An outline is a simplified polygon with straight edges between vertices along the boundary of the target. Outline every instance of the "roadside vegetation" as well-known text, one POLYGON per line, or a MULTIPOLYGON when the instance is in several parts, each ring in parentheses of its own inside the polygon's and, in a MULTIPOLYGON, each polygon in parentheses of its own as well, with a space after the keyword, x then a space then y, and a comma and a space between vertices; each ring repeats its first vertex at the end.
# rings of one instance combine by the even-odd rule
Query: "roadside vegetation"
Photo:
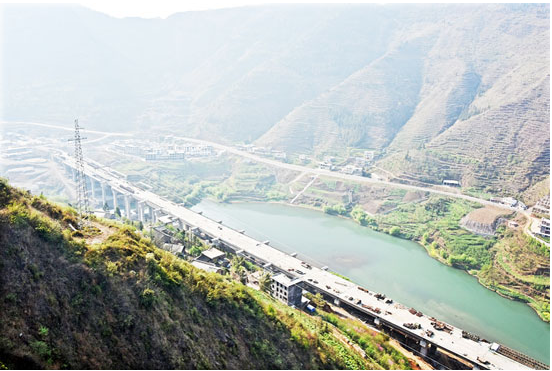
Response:
POLYGON ((4 180, 0 180, 0 295, 0 309, 5 315, 0 318, 0 363, 7 368, 248 368, 266 369, 317 368, 342 369, 410 368, 409 362, 388 345, 386 337, 364 330, 357 342, 374 351, 365 356, 356 348, 343 339, 351 337, 339 322, 332 323, 288 307, 263 293, 244 286, 230 277, 202 271, 169 253, 154 247, 149 239, 137 233, 134 227, 92 219, 92 227, 72 232, 68 224, 76 225, 76 216, 72 209, 51 204, 44 199, 10 187, 4 180), (102 233, 102 240, 92 245, 86 242, 102 233))
POLYGON ((550 251, 549 247, 525 234, 520 230, 514 230, 501 226, 498 230, 498 241, 491 250, 494 258, 492 262, 482 267, 477 276, 482 284, 503 296, 528 303, 539 315, 545 321, 550 322, 550 277, 544 274, 547 268, 549 270, 550 251))

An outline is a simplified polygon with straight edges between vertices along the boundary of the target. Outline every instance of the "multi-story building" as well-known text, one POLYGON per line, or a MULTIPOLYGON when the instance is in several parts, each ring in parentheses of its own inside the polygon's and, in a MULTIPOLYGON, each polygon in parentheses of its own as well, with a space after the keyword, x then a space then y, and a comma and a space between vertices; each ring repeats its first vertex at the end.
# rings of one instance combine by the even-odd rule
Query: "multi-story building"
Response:
POLYGON ((550 237, 550 220, 545 218, 542 218, 540 223, 539 230, 540 234, 545 237, 550 237))
POLYGON ((301 305, 302 289, 299 285, 301 278, 293 280, 283 274, 278 274, 273 276, 272 277, 272 282, 271 287, 273 296, 289 305, 299 306, 301 305))

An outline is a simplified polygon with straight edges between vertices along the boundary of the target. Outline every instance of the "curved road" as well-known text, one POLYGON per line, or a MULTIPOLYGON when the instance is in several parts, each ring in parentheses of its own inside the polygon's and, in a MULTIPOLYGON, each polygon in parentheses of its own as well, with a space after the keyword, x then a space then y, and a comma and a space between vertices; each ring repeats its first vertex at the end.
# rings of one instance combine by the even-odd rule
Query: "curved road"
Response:
MULTIPOLYGON (((359 176, 340 173, 322 169, 316 169, 294 164, 290 164, 258 156, 229 146, 206 140, 186 137, 174 137, 180 139, 195 143, 207 145, 226 151, 230 153, 272 166, 303 173, 310 173, 316 175, 321 175, 327 177, 364 183, 398 188, 415 191, 428 192, 445 196, 462 199, 487 206, 493 206, 511 211, 521 211, 518 209, 479 198, 459 193, 445 191, 429 187, 425 187, 398 183, 359 176)), ((33 122, 13 121, 1 121, 0 123, 4 125, 23 124, 73 131, 74 129, 68 126, 60 126, 33 122)), ((89 130, 84 130, 84 132, 95 134, 102 134, 106 136, 123 136, 130 137, 135 134, 127 133, 108 132, 89 130)))
POLYGON ((322 169, 316 169, 294 164, 290 164, 262 157, 224 145, 206 140, 184 137, 175 137, 175 138, 184 140, 195 143, 208 145, 259 162, 269 165, 289 170, 340 179, 363 183, 367 183, 404 189, 417 191, 428 192, 466 200, 485 205, 493 206, 512 211, 519 211, 518 209, 460 193, 449 192, 432 188, 398 183, 359 176, 340 173, 322 169))

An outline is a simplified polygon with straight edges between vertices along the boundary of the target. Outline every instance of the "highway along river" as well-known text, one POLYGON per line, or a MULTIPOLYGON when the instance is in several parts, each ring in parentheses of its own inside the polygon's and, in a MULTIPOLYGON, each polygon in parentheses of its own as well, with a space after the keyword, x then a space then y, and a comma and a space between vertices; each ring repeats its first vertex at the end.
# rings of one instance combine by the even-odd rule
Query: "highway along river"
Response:
POLYGON ((288 253, 297 252, 299 258, 322 265, 327 265, 332 270, 348 277, 353 281, 371 290, 382 293, 405 305, 416 309, 492 341, 500 342, 550 365, 550 325, 544 322, 525 304, 508 300, 481 286, 476 279, 462 271, 448 267, 429 257, 422 246, 410 241, 400 239, 359 226, 355 222, 328 215, 321 212, 278 204, 250 203, 220 204, 207 199, 192 208, 196 211, 202 211, 204 215, 236 229, 244 229, 247 234, 262 241, 269 240, 271 245, 288 253))

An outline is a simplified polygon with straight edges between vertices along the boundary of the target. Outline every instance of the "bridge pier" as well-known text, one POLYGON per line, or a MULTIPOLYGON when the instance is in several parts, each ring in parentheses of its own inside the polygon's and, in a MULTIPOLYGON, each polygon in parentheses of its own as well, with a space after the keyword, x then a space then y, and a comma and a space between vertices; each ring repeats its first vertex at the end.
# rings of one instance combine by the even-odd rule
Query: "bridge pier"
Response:
POLYGON ((136 200, 137 209, 138 219, 140 222, 145 223, 144 210, 144 206, 145 202, 143 201, 136 200))
POLYGON ((422 339, 419 344, 420 346, 420 352, 423 357, 427 357, 429 344, 424 340, 422 339))
POLYGON ((115 210, 117 207, 118 206, 117 201, 117 193, 116 191, 112 186, 111 189, 113 197, 113 209, 115 210))
POLYGON ((91 200, 94 204, 96 200, 95 184, 95 180, 94 179, 90 177, 91 187, 91 200))
POLYGON ((71 167, 72 174, 72 178, 73 182, 76 182, 76 171, 75 169, 71 167))
POLYGON ((100 182, 101 189, 102 193, 102 209, 106 203, 106 183, 104 182, 100 182))
POLYGON ((155 208, 150 205, 148 205, 149 207, 151 222, 153 224, 155 224, 157 222, 158 214, 157 216, 158 211, 159 210, 155 208))
POLYGON ((124 201, 125 213, 126 217, 130 220, 131 219, 130 210, 130 195, 128 194, 124 194, 124 201))
POLYGON ((155 221, 155 223, 157 223, 160 217, 162 212, 161 213, 161 209, 157 208, 154 208, 154 212, 153 213, 155 221))

